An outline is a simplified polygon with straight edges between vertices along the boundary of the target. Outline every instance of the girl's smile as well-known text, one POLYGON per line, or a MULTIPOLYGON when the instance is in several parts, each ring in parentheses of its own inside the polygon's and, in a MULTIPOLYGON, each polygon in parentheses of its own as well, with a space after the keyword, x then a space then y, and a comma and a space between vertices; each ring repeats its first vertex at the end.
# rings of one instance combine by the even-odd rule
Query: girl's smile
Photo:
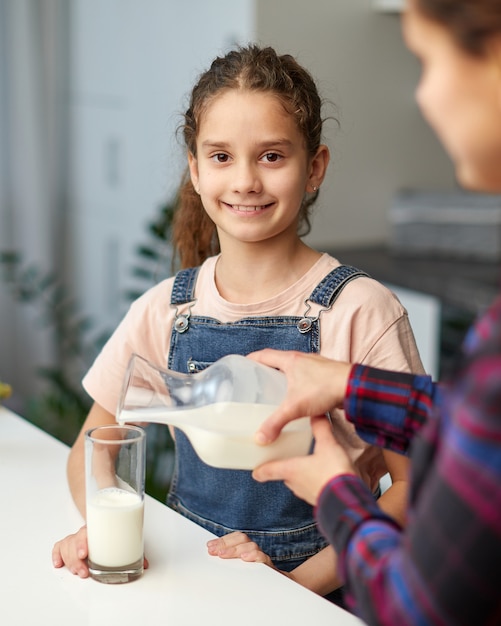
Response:
POLYGON ((228 204, 227 206, 234 211, 238 213, 251 214, 255 214, 263 211, 272 207, 274 203, 264 204, 266 205, 254 206, 234 205, 228 204))

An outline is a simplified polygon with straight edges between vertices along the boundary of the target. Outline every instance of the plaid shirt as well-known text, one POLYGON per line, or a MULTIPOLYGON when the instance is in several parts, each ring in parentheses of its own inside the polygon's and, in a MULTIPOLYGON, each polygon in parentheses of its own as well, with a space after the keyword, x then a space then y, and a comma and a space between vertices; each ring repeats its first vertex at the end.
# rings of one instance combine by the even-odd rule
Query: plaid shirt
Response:
POLYGON ((352 370, 345 403, 346 414, 363 437, 372 443, 405 453, 410 452, 412 468, 408 523, 404 530, 382 512, 363 483, 355 476, 345 475, 332 479, 322 492, 317 506, 317 517, 323 533, 340 555, 340 571, 346 583, 348 604, 369 624, 406 625, 455 625, 480 626, 501 624, 501 297, 470 332, 465 341, 465 359, 450 388, 438 388, 429 377, 387 372, 356 364, 352 370))

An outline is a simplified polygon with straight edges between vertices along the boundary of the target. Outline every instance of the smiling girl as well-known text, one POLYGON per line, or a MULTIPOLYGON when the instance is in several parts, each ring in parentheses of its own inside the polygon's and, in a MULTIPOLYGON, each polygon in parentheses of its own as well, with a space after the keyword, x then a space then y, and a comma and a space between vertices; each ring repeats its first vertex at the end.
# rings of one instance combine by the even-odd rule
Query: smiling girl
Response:
MULTIPOLYGON (((156 364, 185 373, 195 373, 229 353, 245 354, 265 347, 289 349, 418 373, 423 371, 405 310, 391 292, 365 274, 307 246, 300 236, 309 231, 309 210, 324 179, 329 160, 329 149, 321 143, 322 126, 321 101, 311 75, 289 55, 278 55, 273 49, 247 46, 216 59, 195 85, 184 119, 183 130, 189 170, 182 186, 174 230, 174 241, 183 269, 174 277, 160 283, 136 301, 84 379, 84 386, 95 402, 70 455, 68 473, 74 499, 84 513, 82 432, 96 425, 113 422, 119 393, 130 354, 135 351, 156 364)), ((212 468, 201 462, 184 433, 175 430, 176 463, 167 505, 222 538, 209 542, 210 555, 266 562, 323 596, 340 586, 335 574, 336 555, 316 529, 312 507, 296 497, 282 484, 260 484, 252 479, 251 472, 212 468)), ((332 413, 332 422, 367 485, 376 493, 380 476, 389 471, 393 484, 379 499, 380 505, 403 525, 407 490, 407 459, 363 444, 339 413, 332 413)), ((64 564, 85 578, 86 528, 56 544, 53 561, 57 568, 64 564)))

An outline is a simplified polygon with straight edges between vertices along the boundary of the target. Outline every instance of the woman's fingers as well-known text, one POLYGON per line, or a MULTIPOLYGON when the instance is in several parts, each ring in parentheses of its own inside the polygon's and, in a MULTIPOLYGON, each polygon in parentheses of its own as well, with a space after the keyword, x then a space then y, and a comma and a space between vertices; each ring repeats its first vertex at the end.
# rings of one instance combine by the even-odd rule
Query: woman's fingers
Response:
POLYGON ((314 417, 312 421, 312 427, 315 443, 313 454, 306 456, 287 459, 265 463, 254 470, 252 475, 256 481, 263 482, 274 480, 282 480, 285 484, 295 495, 313 505, 317 502, 320 492, 330 479, 341 474, 356 473, 351 461, 343 447, 337 442, 332 433, 330 422, 324 417, 314 417))
POLYGON ((283 426, 294 419, 307 416, 322 415, 334 408, 342 405, 352 364, 327 359, 317 354, 310 354, 294 351, 285 351, 266 349, 248 355, 249 358, 258 362, 281 370, 287 378, 287 393, 283 402, 260 426, 255 435, 256 442, 263 445, 273 442, 278 436, 283 426))

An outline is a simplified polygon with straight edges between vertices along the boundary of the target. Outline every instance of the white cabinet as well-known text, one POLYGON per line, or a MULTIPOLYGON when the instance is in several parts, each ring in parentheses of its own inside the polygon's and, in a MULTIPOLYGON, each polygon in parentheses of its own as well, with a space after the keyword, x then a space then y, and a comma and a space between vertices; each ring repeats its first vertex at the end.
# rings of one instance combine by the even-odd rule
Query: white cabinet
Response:
POLYGON ((405 0, 373 0, 373 5, 375 10, 383 12, 399 12, 403 10, 405 2, 405 0))
POLYGON ((190 89, 197 76, 215 56, 237 42, 252 40, 254 35, 254 0, 219 0, 217 8, 205 0, 194 0, 184 3, 162 0, 76 0, 70 4, 71 34, 70 132, 71 136, 70 175, 71 212, 69 217, 75 290, 78 300, 85 313, 105 327, 115 328, 127 302, 124 295, 131 282, 131 266, 137 261, 135 250, 148 239, 146 225, 156 217, 159 207, 171 198, 179 182, 185 158, 176 134, 190 89))
POLYGON ((432 376, 434 380, 438 380, 440 361, 440 339, 441 305, 438 299, 433 296, 391 284, 385 284, 389 289, 393 291, 407 311, 416 342, 426 373, 432 376))

